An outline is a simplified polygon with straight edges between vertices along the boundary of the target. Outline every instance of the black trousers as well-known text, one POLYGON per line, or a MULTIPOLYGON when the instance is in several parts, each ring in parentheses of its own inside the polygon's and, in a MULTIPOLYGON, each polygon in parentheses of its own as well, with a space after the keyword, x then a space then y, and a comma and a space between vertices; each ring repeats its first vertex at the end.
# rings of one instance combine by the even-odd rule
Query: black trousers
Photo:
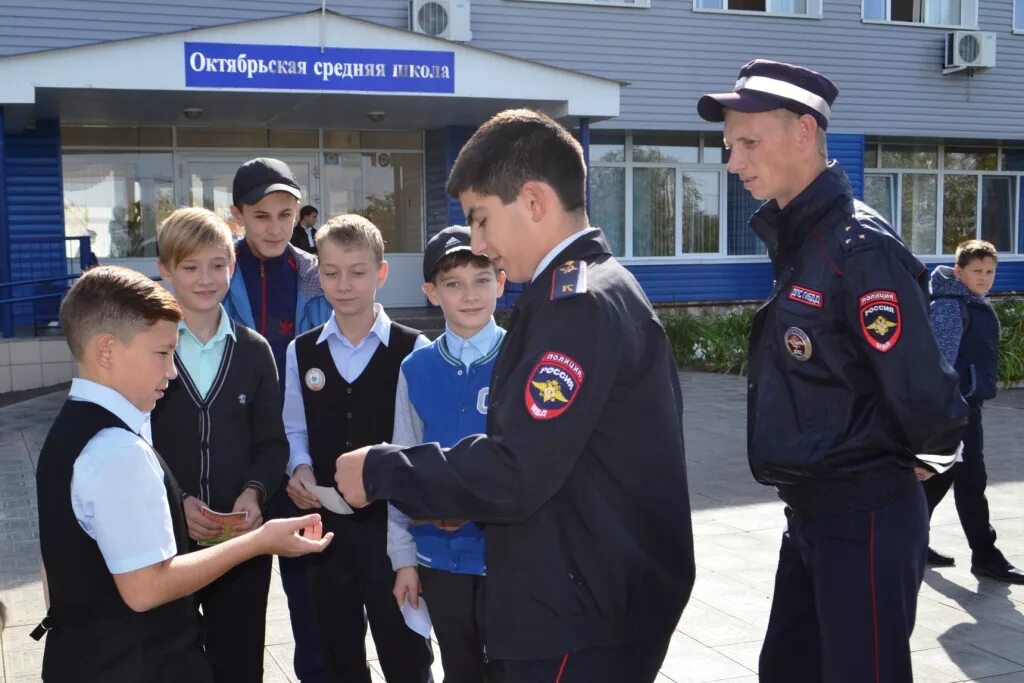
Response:
POLYGON ((599 648, 570 653, 557 658, 531 661, 504 661, 505 683, 652 683, 656 677, 667 652, 671 634, 663 638, 655 637, 644 642, 611 648, 599 648))
POLYGON ((444 672, 444 683, 501 683, 504 679, 502 665, 497 662, 488 662, 484 650, 486 632, 484 626, 485 580, 483 576, 453 573, 420 567, 419 572, 422 588, 422 596, 426 601, 441 655, 444 672))
MULTIPOLYGON (((278 557, 282 586, 287 600, 294 643, 293 665, 296 676, 301 683, 323 683, 326 679, 315 613, 310 595, 307 570, 311 560, 309 556, 295 558, 278 557)), ((286 494, 286 481, 268 503, 268 519, 300 517, 306 512, 298 509, 286 494)))
POLYGON ((259 556, 238 565, 196 594, 197 603, 202 609, 206 653, 212 669, 216 683, 262 683, 266 615, 272 560, 271 556, 259 556))
POLYGON ((917 595, 924 572, 928 530, 927 507, 921 487, 910 486, 906 495, 879 508, 843 514, 808 516, 787 508, 788 527, 783 536, 770 619, 760 658, 760 683, 906 683, 913 680, 909 641, 915 620, 917 595))
POLYGON ((945 473, 934 475, 923 483, 930 516, 952 485, 957 512, 964 532, 972 552, 972 563, 982 563, 996 560, 1002 557, 995 546, 996 533, 990 523, 989 507, 985 494, 987 475, 984 462, 984 438, 980 403, 972 403, 964 439, 963 460, 945 473))
POLYGON ((433 657, 429 641, 418 635, 406 625, 393 595, 394 575, 386 550, 386 501, 378 501, 352 515, 338 515, 321 509, 325 532, 334 531, 334 539, 325 551, 312 557, 308 572, 311 594, 316 614, 327 681, 334 683, 371 683, 370 672, 366 661, 365 640, 368 620, 382 671, 388 683, 432 683, 430 667, 433 657))

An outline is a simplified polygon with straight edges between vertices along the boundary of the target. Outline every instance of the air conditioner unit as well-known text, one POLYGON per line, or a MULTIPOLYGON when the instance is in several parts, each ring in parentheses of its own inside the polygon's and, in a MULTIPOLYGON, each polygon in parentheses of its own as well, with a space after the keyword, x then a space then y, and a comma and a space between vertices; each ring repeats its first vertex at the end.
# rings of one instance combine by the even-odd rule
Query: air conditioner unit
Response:
POLYGON ((953 31, 947 32, 943 73, 946 74, 968 69, 989 68, 996 66, 996 34, 992 32, 968 31, 953 31))
POLYGON ((470 23, 470 0, 410 0, 410 30, 427 35, 452 41, 466 42, 472 39, 470 23))

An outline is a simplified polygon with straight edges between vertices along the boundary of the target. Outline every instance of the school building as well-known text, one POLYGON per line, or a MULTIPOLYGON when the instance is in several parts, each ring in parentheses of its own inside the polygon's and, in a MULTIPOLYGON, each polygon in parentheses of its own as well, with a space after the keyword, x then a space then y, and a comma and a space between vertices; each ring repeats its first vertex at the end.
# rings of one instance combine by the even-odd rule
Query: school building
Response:
MULTIPOLYGON (((1024 290, 1024 116, 1024 0, 594 0, 137 0, 53 0, 47 3, 0 1, 0 281, 30 283, 0 289, 0 300, 60 294, 64 281, 37 282, 75 269, 86 245, 101 263, 121 263, 155 274, 155 231, 163 217, 177 206, 202 205, 228 217, 231 179, 238 164, 257 155, 287 160, 321 217, 354 210, 371 218, 385 233, 392 276, 381 297, 386 306, 424 306, 419 277, 422 248, 429 235, 465 218, 442 188, 460 146, 479 123, 503 108, 526 106, 546 111, 576 131, 589 156, 591 216, 656 303, 748 301, 766 296, 773 278, 762 247, 746 226, 757 204, 726 171, 720 126, 699 119, 694 105, 701 94, 731 89, 740 65, 755 56, 800 63, 828 74, 841 88, 829 129, 830 155, 842 162, 858 193, 886 215, 920 257, 930 263, 947 261, 955 243, 975 234, 996 244, 1002 254, 997 291, 1024 290)), ((0 332, 33 335, 52 320, 59 297, 0 304, 0 332)))

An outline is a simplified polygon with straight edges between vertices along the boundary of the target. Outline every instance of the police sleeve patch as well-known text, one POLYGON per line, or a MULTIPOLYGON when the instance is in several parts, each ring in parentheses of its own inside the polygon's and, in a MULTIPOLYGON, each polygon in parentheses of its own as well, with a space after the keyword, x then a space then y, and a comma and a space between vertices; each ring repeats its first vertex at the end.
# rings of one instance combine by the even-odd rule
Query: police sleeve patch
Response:
POLYGON ((565 412, 575 400, 584 379, 584 371, 574 360, 559 352, 545 352, 527 379, 525 390, 525 400, 527 411, 534 420, 548 420, 556 418, 565 412))
POLYGON ((870 346, 879 352, 886 353, 893 348, 901 337, 902 327, 900 306, 895 292, 884 290, 875 290, 864 294, 859 298, 860 322, 863 335, 870 346))

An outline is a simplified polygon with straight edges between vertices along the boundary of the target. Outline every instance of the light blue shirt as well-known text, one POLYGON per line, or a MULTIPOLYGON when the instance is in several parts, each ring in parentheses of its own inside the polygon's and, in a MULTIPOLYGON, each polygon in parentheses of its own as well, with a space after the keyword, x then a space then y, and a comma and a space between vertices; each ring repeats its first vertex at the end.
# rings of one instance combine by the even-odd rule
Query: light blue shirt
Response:
POLYGON ((149 414, 139 411, 129 400, 112 388, 77 377, 72 383, 69 395, 70 400, 91 402, 108 410, 124 422, 132 431, 117 427, 103 429, 88 442, 74 464, 70 491, 73 511, 82 529, 96 541, 109 571, 113 574, 126 573, 158 563, 174 556, 177 550, 164 482, 164 474, 152 448, 152 438, 149 414))
POLYGON ((201 343, 183 320, 178 323, 179 334, 176 352, 183 368, 191 378, 201 397, 205 398, 218 372, 224 353, 227 336, 236 339, 229 317, 221 305, 219 326, 212 338, 205 343, 201 343))
POLYGON ((531 281, 535 280, 548 265, 553 261, 555 257, 573 242, 584 235, 592 231, 596 231, 598 228, 587 228, 576 232, 566 238, 559 243, 550 251, 544 257, 539 264, 532 277, 531 281))
MULTIPOLYGON (((388 345, 390 339, 391 321, 380 304, 374 304, 375 321, 366 337, 354 344, 342 334, 333 312, 317 340, 317 344, 327 342, 331 356, 339 373, 346 382, 354 382, 366 368, 380 344, 388 345)), ((313 466, 309 451, 305 412, 294 340, 288 344, 286 355, 286 377, 283 418, 290 451, 287 474, 292 477, 295 468, 303 464, 313 466)), ((414 346, 414 350, 430 344, 426 337, 419 335, 414 346)))
POLYGON ((479 331, 468 339, 464 339, 455 333, 446 325, 445 342, 451 355, 458 359, 467 366, 486 355, 493 349, 499 338, 499 329, 493 316, 490 321, 479 331))

